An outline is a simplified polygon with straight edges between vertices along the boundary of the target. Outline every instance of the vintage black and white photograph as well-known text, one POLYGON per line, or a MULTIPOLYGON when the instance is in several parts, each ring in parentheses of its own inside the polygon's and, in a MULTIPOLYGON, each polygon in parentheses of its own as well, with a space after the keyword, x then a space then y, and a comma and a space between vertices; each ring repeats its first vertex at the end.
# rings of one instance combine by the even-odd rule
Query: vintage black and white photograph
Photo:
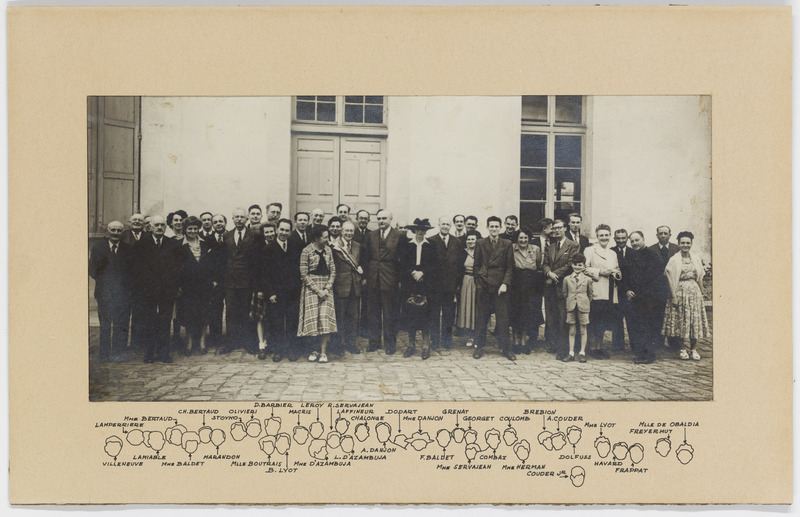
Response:
POLYGON ((711 163, 711 96, 702 95, 604 96, 576 95, 442 96, 299 95, 288 97, 87 97, 89 401, 713 401, 711 163))

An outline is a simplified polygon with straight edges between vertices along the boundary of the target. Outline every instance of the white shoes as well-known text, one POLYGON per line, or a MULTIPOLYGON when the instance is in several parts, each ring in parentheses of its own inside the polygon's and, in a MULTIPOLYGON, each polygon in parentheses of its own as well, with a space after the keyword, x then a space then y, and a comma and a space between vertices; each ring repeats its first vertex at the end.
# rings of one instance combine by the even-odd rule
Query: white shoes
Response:
POLYGON ((696 361, 699 361, 701 358, 699 354, 696 350, 692 350, 692 359, 696 361))
POLYGON ((327 355, 325 354, 320 354, 319 357, 319 363, 326 363, 328 362, 327 355))
POLYGON ((473 338, 469 338, 466 343, 466 347, 471 348, 475 346, 474 344, 474 340, 473 338))
POLYGON ((317 361, 319 358, 319 353, 315 351, 311 353, 308 358, 308 361, 313 362, 317 361))
POLYGON ((681 349, 679 355, 681 360, 689 360, 690 358, 689 354, 686 349, 681 349))

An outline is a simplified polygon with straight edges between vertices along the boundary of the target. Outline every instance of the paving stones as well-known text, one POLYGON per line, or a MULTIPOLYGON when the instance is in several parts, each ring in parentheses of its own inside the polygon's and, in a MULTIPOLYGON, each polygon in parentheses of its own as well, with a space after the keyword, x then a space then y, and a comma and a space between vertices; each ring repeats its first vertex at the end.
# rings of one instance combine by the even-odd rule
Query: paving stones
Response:
MULTIPOLYGON (((329 355, 329 364, 310 363, 303 358, 295 362, 260 361, 254 356, 238 350, 226 355, 212 353, 187 357, 174 352, 172 364, 144 364, 139 356, 126 363, 89 364, 89 393, 91 401, 330 401, 473 401, 698 400, 711 400, 713 395, 713 352, 710 339, 697 343, 702 361, 681 361, 675 352, 663 347, 655 364, 634 366, 630 351, 613 354, 609 360, 590 360, 585 364, 560 362, 546 352, 541 340, 530 355, 520 354, 513 363, 501 356, 490 337, 484 357, 480 361, 472 358, 473 349, 465 348, 463 337, 454 339, 454 349, 433 351, 429 360, 422 361, 418 355, 407 359, 398 354, 390 356, 381 351, 337 358, 329 355)), ((90 328, 90 356, 95 357, 99 329, 90 328)), ((405 334, 401 333, 397 350, 405 349, 405 334)), ((360 340, 362 350, 366 348, 366 340, 360 340)))

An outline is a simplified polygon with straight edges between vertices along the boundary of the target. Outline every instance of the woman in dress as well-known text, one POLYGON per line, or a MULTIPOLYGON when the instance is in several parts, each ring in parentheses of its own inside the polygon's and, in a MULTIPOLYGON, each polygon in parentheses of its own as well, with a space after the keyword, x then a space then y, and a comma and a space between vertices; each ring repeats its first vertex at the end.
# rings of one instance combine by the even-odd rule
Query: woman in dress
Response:
POLYGON ((513 252, 515 264, 510 289, 510 317, 514 340, 512 351, 517 354, 521 353, 530 354, 531 350, 529 343, 531 337, 536 340, 541 322, 541 312, 544 278, 542 270, 543 254, 540 248, 533 241, 533 233, 527 228, 522 228, 517 237, 517 241, 513 246, 513 252))
POLYGON ((460 262, 463 268, 463 278, 461 283, 461 287, 459 300, 457 326, 468 338, 466 345, 468 347, 474 347, 475 309, 475 302, 476 290, 473 270, 475 246, 480 234, 475 230, 469 230, 464 238, 465 242, 465 248, 462 252, 462 256, 460 262))
POLYGON ((337 332, 334 301, 332 288, 335 277, 335 268, 332 252, 328 245, 329 235, 327 227, 323 226, 315 226, 308 231, 310 243, 302 252, 300 258, 300 272, 302 287, 300 298, 299 317, 297 337, 315 337, 314 351, 309 355, 308 360, 314 362, 327 363, 327 347, 331 334, 337 332))
POLYGON ((182 299, 180 318, 187 331, 187 343, 183 354, 187 356, 191 355, 194 346, 199 346, 200 353, 204 355, 207 353, 206 343, 207 327, 209 320, 210 303, 213 290, 218 284, 218 270, 215 266, 215 258, 211 250, 211 244, 200 238, 199 234, 202 224, 200 220, 192 216, 185 220, 185 236, 183 243, 185 254, 184 262, 181 271, 180 294, 182 299))
POLYGON ((697 339, 708 337, 710 333, 703 298, 704 293, 702 281, 705 272, 701 260, 690 252, 693 242, 694 236, 691 232, 685 231, 678 234, 678 245, 680 249, 680 253, 674 255, 667 264, 665 271, 670 290, 670 296, 666 305, 663 329, 664 336, 675 337, 689 340, 689 348, 684 347, 680 352, 680 358, 684 360, 692 359, 700 361, 700 356, 696 349, 697 339))
POLYGON ((266 360, 268 344, 267 346, 268 304, 264 297, 267 289, 269 271, 268 246, 276 237, 276 226, 274 222, 266 222, 259 225, 258 229, 263 237, 263 243, 256 253, 254 262, 255 272, 255 291, 251 302, 250 319, 256 322, 256 327, 259 351, 257 356, 261 360, 266 360))
POLYGON ((416 350, 416 332, 421 330, 422 340, 421 358, 426 361, 430 356, 430 304, 432 277, 436 263, 436 252, 432 243, 426 239, 426 232, 432 228, 427 218, 421 219, 417 218, 412 225, 406 226, 407 230, 414 232, 414 237, 406 244, 401 253, 401 293, 400 298, 403 305, 403 315, 404 325, 408 332, 408 346, 403 357, 412 357, 416 350))

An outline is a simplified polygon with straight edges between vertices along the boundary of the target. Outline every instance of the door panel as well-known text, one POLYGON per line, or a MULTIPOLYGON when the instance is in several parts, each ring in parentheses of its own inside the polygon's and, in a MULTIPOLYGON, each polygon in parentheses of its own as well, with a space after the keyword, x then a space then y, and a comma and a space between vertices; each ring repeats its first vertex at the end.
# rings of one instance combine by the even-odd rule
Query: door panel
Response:
POLYGON ((96 235, 103 234, 108 223, 114 220, 126 223, 131 215, 139 210, 138 194, 139 190, 139 155, 140 97, 97 97, 88 99, 89 137, 89 233, 96 235))
POLYGON ((300 211, 310 212, 314 208, 322 208, 328 215, 333 213, 338 200, 339 146, 338 137, 322 135, 318 136, 294 136, 295 156, 293 185, 294 183, 295 212, 300 211))
POLYGON ((338 204, 345 203, 355 209, 365 209, 374 214, 384 204, 385 192, 384 140, 377 138, 348 137, 331 135, 297 135, 293 137, 295 153, 293 182, 294 186, 294 210, 309 212, 315 208, 322 208, 326 214, 326 219, 333 215, 338 204))

